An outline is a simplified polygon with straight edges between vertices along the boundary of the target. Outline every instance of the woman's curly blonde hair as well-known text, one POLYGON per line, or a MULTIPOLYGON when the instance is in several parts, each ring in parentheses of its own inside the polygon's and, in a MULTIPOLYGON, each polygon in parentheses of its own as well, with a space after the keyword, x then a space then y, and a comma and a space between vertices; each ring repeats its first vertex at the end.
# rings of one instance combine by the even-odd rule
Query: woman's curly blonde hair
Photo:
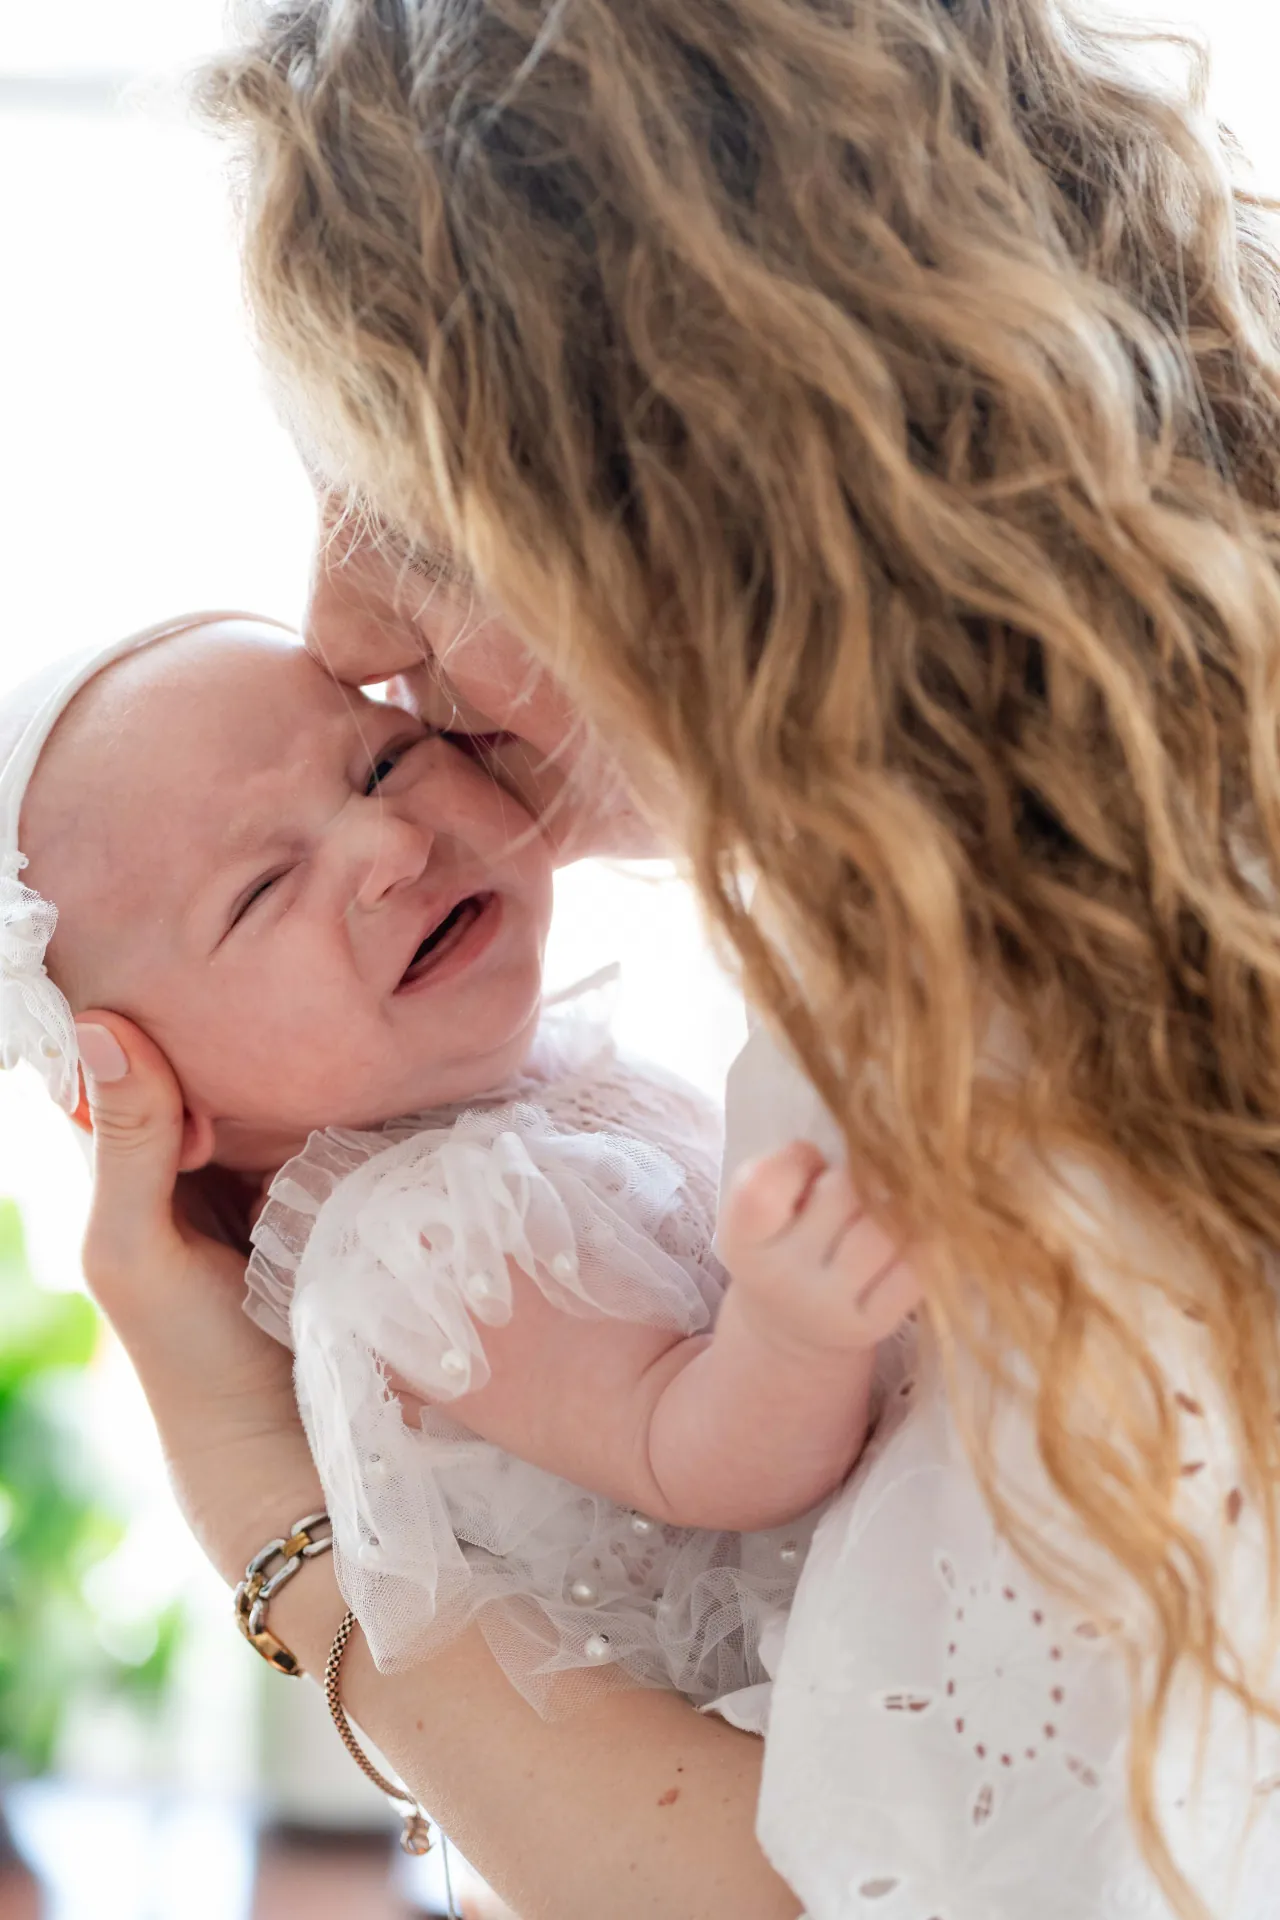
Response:
MULTIPOLYGON (((1121 41, 1048 0, 277 0, 204 79, 205 107, 246 142, 247 278, 263 339, 302 419, 353 490, 411 540, 448 539, 600 722, 625 729, 677 774, 701 897, 844 1128, 859 1175, 926 1244, 930 1315, 953 1369, 963 1353, 994 1386, 1031 1381, 1039 1451, 1056 1491, 1148 1606, 1149 1643, 1134 1663, 1133 1799, 1147 1854, 1183 1912, 1201 1912, 1156 1816, 1153 1759, 1179 1675, 1266 1713, 1219 1613, 1212 1556, 1179 1505, 1178 1387, 1131 1312, 1091 1283, 1068 1239, 1044 1220, 1024 1158, 1086 1160, 1146 1200, 1196 1257, 1132 1281, 1201 1324, 1242 1470, 1231 1501, 1260 1519, 1276 1590, 1280 1316, 1264 1250, 1280 1248, 1280 450, 1280 269, 1259 203, 1231 181, 1229 142, 1203 118, 1203 63, 1190 47, 1187 84, 1138 79, 1121 41), (1031 1067, 1014 1077, 977 1071, 994 1006, 1030 1041, 1031 1067), (769 918, 748 908, 747 879, 761 881, 769 918)), ((1006 1528, 1033 1563, 1043 1545, 1003 1494, 973 1408, 974 1458, 1006 1528)))

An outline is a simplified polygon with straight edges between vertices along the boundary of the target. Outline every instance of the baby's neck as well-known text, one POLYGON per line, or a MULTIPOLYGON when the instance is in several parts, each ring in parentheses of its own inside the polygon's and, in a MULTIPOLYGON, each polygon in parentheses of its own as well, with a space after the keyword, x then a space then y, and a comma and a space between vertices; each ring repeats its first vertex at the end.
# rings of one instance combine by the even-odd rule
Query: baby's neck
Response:
POLYGON ((215 1129, 214 1164, 228 1173, 253 1183, 267 1184, 288 1161, 304 1150, 309 1134, 246 1126, 236 1122, 218 1122, 215 1129))
MULTIPOLYGON (((289 1161, 303 1152, 315 1128, 304 1131, 226 1120, 215 1123, 213 1163, 229 1174, 265 1188, 289 1161)), ((532 1034, 523 1058, 504 1062, 499 1078, 491 1073, 467 1088, 451 1087, 448 1097, 420 1102, 411 1110, 361 1116, 357 1119, 336 1120, 330 1124, 368 1133, 419 1113, 444 1112, 509 1097, 531 1069, 531 1058, 535 1051, 532 1034)))

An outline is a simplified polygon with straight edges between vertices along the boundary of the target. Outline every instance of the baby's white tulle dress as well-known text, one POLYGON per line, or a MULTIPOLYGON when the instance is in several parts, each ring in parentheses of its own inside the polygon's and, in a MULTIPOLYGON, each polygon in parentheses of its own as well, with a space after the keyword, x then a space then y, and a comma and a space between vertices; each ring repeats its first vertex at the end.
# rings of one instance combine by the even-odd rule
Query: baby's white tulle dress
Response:
POLYGON ((607 1316, 693 1334, 710 1326, 726 1279, 712 1249, 720 1159, 720 1121, 706 1100, 675 1078, 621 1058, 610 1040, 602 993, 580 993, 545 1015, 530 1063, 515 1083, 469 1106, 422 1114, 369 1131, 324 1130, 277 1175, 255 1230, 246 1308, 259 1325, 294 1348, 300 1406, 333 1523, 338 1580, 384 1672, 418 1663, 475 1619, 512 1682, 541 1713, 565 1712, 585 1690, 621 1684, 672 1687, 750 1728, 762 1725, 771 1639, 775 1644, 817 1516, 753 1536, 671 1527, 580 1488, 473 1435, 448 1412, 448 1403, 487 1380, 483 1331, 512 1317, 511 1260, 566 1314, 607 1316), (431 1402, 418 1424, 407 1419, 387 1382, 388 1368, 431 1402))

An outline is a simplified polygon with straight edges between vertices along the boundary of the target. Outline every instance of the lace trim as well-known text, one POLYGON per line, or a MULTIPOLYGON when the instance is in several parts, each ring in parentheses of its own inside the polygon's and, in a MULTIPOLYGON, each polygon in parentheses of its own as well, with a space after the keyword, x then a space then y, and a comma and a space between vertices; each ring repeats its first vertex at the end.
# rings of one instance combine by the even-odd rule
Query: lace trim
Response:
POLYGON ((25 856, 13 850, 0 861, 0 1062, 6 1070, 23 1061, 36 1068, 52 1097, 67 1111, 74 1111, 79 1096, 78 1075, 79 1054, 72 1009, 45 969, 44 956, 57 922, 57 908, 16 877, 26 865, 25 856))

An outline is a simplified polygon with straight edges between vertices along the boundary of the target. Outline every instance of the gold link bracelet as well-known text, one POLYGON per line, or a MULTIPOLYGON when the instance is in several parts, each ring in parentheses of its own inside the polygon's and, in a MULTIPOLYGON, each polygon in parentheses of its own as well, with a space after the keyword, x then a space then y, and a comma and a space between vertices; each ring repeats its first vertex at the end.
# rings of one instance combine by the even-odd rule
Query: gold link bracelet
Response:
POLYGON ((294 1654, 267 1628, 267 1606, 276 1593, 296 1575, 306 1561, 332 1550, 332 1533, 317 1534, 316 1528, 330 1526, 328 1514, 320 1510, 292 1523, 287 1535, 268 1543, 249 1561, 244 1578, 235 1589, 234 1601, 236 1621, 242 1634, 272 1668, 287 1677, 300 1677, 302 1669, 294 1654))

